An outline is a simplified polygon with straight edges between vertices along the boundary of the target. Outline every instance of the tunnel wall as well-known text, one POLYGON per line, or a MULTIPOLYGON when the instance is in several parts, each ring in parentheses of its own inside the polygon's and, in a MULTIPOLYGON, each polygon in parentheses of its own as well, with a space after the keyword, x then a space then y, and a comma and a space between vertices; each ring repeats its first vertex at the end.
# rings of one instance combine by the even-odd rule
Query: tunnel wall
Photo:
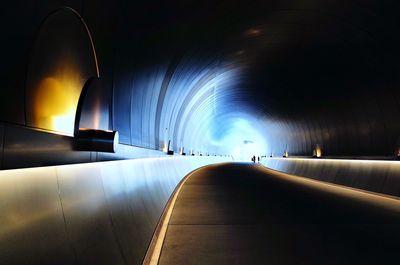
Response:
POLYGON ((125 159, 152 157, 161 157, 167 155, 161 151, 120 144, 116 148, 115 153, 111 153, 92 151, 78 151, 75 146, 76 140, 74 137, 56 134, 40 130, 36 130, 29 127, 0 122, 0 169, 9 169, 34 167, 69 164, 94 162, 125 159))
MULTIPOLYGON (((153 26, 172 16, 168 14, 161 14, 153 22, 142 16, 154 6, 125 2, 112 3, 105 1, 69 1, 26 3, 22 1, 17 1, 7 5, 7 15, 20 14, 18 23, 6 28, 2 35, 14 41, 5 43, 3 49, 6 53, 1 68, 2 82, 0 92, 0 121, 11 125, 24 126, 28 130, 41 130, 49 133, 60 132, 49 121, 43 120, 44 112, 51 118, 65 114, 56 108, 68 104, 62 100, 64 92, 72 91, 73 97, 86 86, 81 109, 76 109, 80 119, 78 123, 79 128, 114 130, 119 132, 119 140, 121 144, 161 151, 171 141, 171 149, 178 153, 183 146, 187 154, 191 150, 197 154, 227 154, 213 147, 208 140, 214 124, 211 120, 226 110, 217 106, 224 105, 220 100, 230 100, 223 91, 234 85, 235 68, 220 59, 220 55, 213 46, 208 53, 192 45, 185 45, 180 36, 173 28, 155 30, 153 26), (45 94, 36 92, 43 82, 50 88, 45 94), (55 111, 54 115, 46 112, 55 111), (25 10, 33 11, 25 14, 25 10)), ((3 17, 1 23, 5 25, 9 17, 3 17)), ((58 163, 49 157, 49 165, 58 163)), ((82 153, 76 153, 76 160, 80 160, 82 153)), ((67 92, 64 98, 68 102, 67 92)))
POLYGON ((394 196, 400 197, 400 164, 396 161, 370 160, 325 159, 292 158, 262 158, 262 164, 269 168, 287 173, 309 178, 355 188, 394 196))
MULTIPOLYGON (((395 156, 399 147, 400 126, 397 120, 399 109, 398 46, 400 42, 398 31, 398 1, 348 1, 339 3, 334 1, 268 1, 264 3, 226 3, 216 7, 212 1, 192 4, 161 2, 156 5, 126 1, 62 1, 8 2, 0 22, 3 26, 2 35, 8 41, 2 42, 2 52, 0 102, 0 121, 16 125, 30 126, 25 104, 30 68, 53 67, 39 64, 52 60, 31 60, 36 38, 47 16, 64 6, 72 7, 86 23, 96 49, 99 75, 89 88, 82 110, 80 127, 119 131, 122 144, 157 150, 161 150, 167 141, 171 139, 172 147, 177 153, 182 144, 186 150, 193 149, 197 152, 226 153, 209 143, 229 129, 231 123, 223 116, 238 110, 256 116, 252 123, 264 124, 260 129, 269 144, 264 153, 281 155, 287 148, 291 155, 311 155, 316 143, 322 147, 325 156, 395 156), (259 34, 247 34, 252 29, 259 34)), ((94 68, 86 58, 87 68, 94 68)), ((85 78, 95 75, 91 72, 85 78)))
POLYGON ((204 165, 227 161, 223 158, 213 157, 165 157, 162 158, 141 159, 56 166, 0 171, 0 178, 0 260, 0 264, 107 264, 141 264, 161 214, 171 194, 181 179, 191 171, 204 165))

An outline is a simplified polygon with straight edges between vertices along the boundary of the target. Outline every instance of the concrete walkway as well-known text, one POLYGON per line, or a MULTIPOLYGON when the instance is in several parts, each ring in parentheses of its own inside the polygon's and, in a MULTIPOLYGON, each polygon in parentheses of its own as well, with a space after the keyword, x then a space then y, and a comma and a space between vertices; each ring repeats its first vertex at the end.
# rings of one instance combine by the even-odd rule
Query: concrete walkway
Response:
POLYGON ((334 264, 399 264, 400 228, 400 202, 395 198, 390 198, 289 175, 270 170, 258 165, 232 163, 203 168, 195 172, 182 187, 174 207, 161 253, 159 264, 163 265, 216 264, 274 264, 278 265, 293 264, 319 264, 323 265, 334 264))

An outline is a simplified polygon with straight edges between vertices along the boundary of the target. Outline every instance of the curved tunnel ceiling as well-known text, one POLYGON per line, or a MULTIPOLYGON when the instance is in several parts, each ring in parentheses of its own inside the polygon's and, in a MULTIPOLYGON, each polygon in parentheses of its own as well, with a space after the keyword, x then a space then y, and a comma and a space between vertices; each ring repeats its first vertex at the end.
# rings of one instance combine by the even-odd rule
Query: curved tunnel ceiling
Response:
MULTIPOLYGON (((222 2, 218 5, 203 4, 194 11, 187 10, 188 6, 181 4, 172 5, 164 15, 167 24, 158 30, 143 28, 145 53, 144 59, 153 61, 150 68, 160 61, 168 63, 166 92, 159 127, 155 134, 155 145, 172 140, 175 151, 181 146, 203 152, 231 153, 245 142, 255 142, 261 149, 256 152, 264 154, 274 153, 280 155, 286 150, 295 155, 311 155, 316 145, 321 146, 325 155, 340 156, 391 156, 397 148, 399 129, 396 119, 399 110, 396 75, 396 52, 394 48, 399 38, 394 34, 396 13, 398 6, 395 2, 382 4, 377 1, 364 2, 352 1, 341 3, 334 1, 265 1, 251 4, 222 2), (162 60, 156 51, 174 54, 173 59, 162 60), (189 102, 186 97, 195 91, 189 102)), ((153 24, 158 26, 164 18, 158 18, 153 24)))
POLYGON ((183 1, 148 3, 121 2, 117 3, 82 1, 82 5, 74 6, 86 21, 91 32, 98 56, 101 78, 89 91, 83 120, 85 124, 96 124, 96 128, 119 130, 121 143, 161 150, 170 142, 172 150, 207 154, 232 154, 245 157, 252 153, 281 155, 287 150, 292 155, 311 155, 316 145, 320 146, 324 156, 392 156, 399 147, 400 126, 397 121, 400 111, 398 85, 399 39, 399 4, 395 1, 333 1, 251 1, 230 2, 183 1), (95 117, 102 122, 90 121, 95 117))

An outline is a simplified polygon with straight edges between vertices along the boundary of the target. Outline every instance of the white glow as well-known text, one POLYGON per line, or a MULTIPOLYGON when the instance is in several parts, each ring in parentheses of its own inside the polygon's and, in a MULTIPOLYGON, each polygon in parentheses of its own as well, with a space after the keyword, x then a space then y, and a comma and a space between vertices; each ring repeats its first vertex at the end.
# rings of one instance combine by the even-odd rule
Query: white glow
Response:
POLYGON ((52 119, 52 123, 53 129, 59 132, 63 132, 69 135, 71 135, 73 134, 75 118, 74 111, 70 111, 64 115, 56 115, 51 117, 52 119))
POLYGON ((260 146, 259 146, 255 143, 244 143, 236 146, 233 151, 233 154, 235 161, 251 161, 251 158, 254 156, 259 157, 257 156, 261 156, 262 152, 262 150, 260 150, 260 146))
POLYGON ((226 149, 232 155, 235 161, 243 161, 250 162, 253 156, 262 156, 266 152, 267 148, 267 144, 263 135, 263 131, 261 127, 259 127, 257 121, 253 121, 248 117, 238 114, 236 117, 228 121, 230 126, 229 126, 222 139, 212 141, 213 146, 221 146, 221 151, 224 147, 224 153, 226 149))
POLYGON ((168 145, 166 142, 164 143, 163 152, 167 153, 168 151, 168 145))

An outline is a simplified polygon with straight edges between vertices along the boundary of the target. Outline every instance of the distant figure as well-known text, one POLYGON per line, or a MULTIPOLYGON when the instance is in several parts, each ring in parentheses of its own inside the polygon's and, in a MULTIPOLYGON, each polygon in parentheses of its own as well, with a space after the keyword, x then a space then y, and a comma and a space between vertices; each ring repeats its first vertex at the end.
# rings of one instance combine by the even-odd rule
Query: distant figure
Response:
POLYGON ((258 156, 257 161, 258 159, 258 163, 260 163, 260 156, 258 156))
POLYGON ((252 162, 255 163, 256 159, 256 157, 254 155, 252 158, 252 162))

